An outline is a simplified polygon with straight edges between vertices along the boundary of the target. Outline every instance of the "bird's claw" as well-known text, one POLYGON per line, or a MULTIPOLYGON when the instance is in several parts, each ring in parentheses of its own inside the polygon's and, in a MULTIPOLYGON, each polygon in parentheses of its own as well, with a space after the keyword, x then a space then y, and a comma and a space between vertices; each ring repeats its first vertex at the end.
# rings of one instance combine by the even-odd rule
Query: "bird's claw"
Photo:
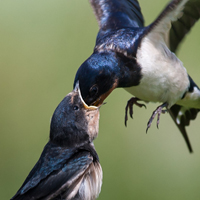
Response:
POLYGON ((167 106, 167 103, 166 103, 162 104, 162 105, 157 107, 156 109, 152 114, 152 115, 149 120, 147 124, 146 134, 148 130, 151 126, 152 122, 154 119, 157 114, 157 128, 159 128, 159 125, 158 127, 160 120, 160 116, 162 112, 163 114, 169 110, 165 109, 167 110, 162 110, 164 109, 162 108, 167 106))
POLYGON ((133 106, 134 104, 138 106, 139 107, 145 107, 146 109, 146 105, 145 104, 141 104, 136 101, 141 100, 139 98, 133 97, 127 102, 127 104, 125 108, 125 126, 127 126, 128 116, 127 112, 128 114, 128 108, 129 110, 129 114, 132 119, 133 117, 133 106))

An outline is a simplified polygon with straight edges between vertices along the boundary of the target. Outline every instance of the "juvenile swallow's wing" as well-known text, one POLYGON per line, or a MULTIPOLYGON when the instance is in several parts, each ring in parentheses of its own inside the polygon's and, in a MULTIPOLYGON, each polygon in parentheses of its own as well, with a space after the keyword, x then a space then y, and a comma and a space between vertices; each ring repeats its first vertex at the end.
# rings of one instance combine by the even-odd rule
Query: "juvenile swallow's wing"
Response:
POLYGON ((93 159, 89 152, 83 150, 76 152, 73 150, 67 150, 60 147, 57 147, 53 145, 48 143, 45 148, 38 162, 30 173, 22 186, 17 193, 11 200, 24 200, 31 199, 29 200, 44 199, 51 199, 59 195, 67 197, 73 197, 77 192, 79 188, 77 185, 80 185, 80 181, 82 180, 84 172, 87 170, 93 159))
POLYGON ((100 30, 104 31, 115 30, 120 28, 133 27, 143 27, 144 25, 144 21, 143 16, 141 12, 141 9, 137 0, 90 0, 90 1, 99 24, 100 30))

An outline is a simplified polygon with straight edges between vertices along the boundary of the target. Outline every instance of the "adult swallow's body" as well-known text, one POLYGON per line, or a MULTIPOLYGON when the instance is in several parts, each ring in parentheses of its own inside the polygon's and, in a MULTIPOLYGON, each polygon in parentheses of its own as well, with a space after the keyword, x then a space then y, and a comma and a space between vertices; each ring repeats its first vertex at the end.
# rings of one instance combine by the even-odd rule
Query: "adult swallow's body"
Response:
POLYGON ((94 200, 100 193, 102 181, 102 171, 98 156, 94 148, 93 141, 98 134, 99 114, 98 108, 85 108, 76 88, 73 92, 69 93, 58 106, 53 115, 51 122, 50 135, 50 139, 44 148, 40 158, 29 174, 25 181, 12 200, 51 200, 49 199, 58 200, 94 200))
POLYGON ((174 54, 179 44, 200 16, 200 0, 172 0, 154 22, 148 26, 144 27, 144 23, 139 4, 137 0, 90 0, 99 24, 100 29, 96 40, 96 44, 93 54, 82 64, 78 70, 75 79, 74 86, 78 80, 80 84, 81 93, 85 102, 89 105, 100 105, 109 94, 117 87, 122 87, 135 96, 128 102, 126 112, 130 107, 130 114, 132 117, 132 105, 144 106, 136 101, 141 100, 147 102, 162 102, 162 105, 157 108, 152 115, 147 126, 147 130, 150 126, 152 121, 157 113, 158 117, 157 124, 159 123, 160 114, 165 112, 164 107, 168 110, 171 116, 181 132, 191 153, 192 149, 185 128, 189 123, 191 119, 195 119, 200 107, 200 90, 188 74, 182 63, 174 54))

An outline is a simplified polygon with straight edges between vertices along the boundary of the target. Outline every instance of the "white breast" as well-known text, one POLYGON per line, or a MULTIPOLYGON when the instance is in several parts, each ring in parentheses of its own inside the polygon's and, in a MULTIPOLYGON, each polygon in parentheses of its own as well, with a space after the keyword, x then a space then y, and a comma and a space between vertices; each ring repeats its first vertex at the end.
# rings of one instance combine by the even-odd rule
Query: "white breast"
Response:
POLYGON ((142 67, 141 74, 142 72, 142 78, 139 85, 134 87, 128 88, 124 88, 129 92, 140 99, 145 101, 160 102, 166 102, 171 106, 179 100, 185 92, 189 86, 189 82, 187 72, 182 63, 176 56, 176 55, 171 52, 165 44, 161 37, 157 39, 153 34, 148 34, 142 41, 139 49, 138 50, 136 55, 138 64, 142 67))
POLYGON ((80 186, 79 191, 79 195, 81 200, 95 200, 98 196, 101 190, 102 182, 102 177, 103 175, 101 166, 99 162, 95 162, 95 163, 92 162, 89 167, 86 174, 83 179, 80 186))

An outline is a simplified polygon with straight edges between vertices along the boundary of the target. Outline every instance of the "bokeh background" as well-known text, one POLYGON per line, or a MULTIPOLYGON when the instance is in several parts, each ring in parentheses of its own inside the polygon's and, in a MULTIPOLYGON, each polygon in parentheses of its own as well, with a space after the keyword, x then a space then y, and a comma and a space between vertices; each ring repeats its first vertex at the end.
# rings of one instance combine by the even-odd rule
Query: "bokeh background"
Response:
MULTIPOLYGON (((93 12, 87 0, 50 0, 46 1, 32 0, 0 0, 0 7, 0 130, 0 200, 10 199, 15 194, 38 159, 45 145, 48 141, 49 133, 50 119, 56 107, 66 94, 72 90, 74 77, 79 66, 92 53, 98 28, 93 12)), ((122 89, 116 89, 106 100, 107 104, 101 108, 100 130, 99 135, 95 142, 96 149, 99 155, 104 174, 102 190, 98 200, 120 200, 124 199, 155 200, 200 200, 200 115, 187 129, 195 153, 190 154, 181 135, 168 114, 162 115, 159 129, 158 131, 154 122, 147 135, 145 132, 148 119, 158 104, 148 104, 147 109, 134 107, 134 119, 129 119, 127 129, 124 125, 124 110, 127 100, 132 96, 122 89)), ((200 54, 200 23, 197 23, 181 46, 178 55, 196 83, 200 85, 200 66, 199 62, 200 54)), ((164 0, 139 0, 147 26, 159 14, 168 1, 164 0)))

